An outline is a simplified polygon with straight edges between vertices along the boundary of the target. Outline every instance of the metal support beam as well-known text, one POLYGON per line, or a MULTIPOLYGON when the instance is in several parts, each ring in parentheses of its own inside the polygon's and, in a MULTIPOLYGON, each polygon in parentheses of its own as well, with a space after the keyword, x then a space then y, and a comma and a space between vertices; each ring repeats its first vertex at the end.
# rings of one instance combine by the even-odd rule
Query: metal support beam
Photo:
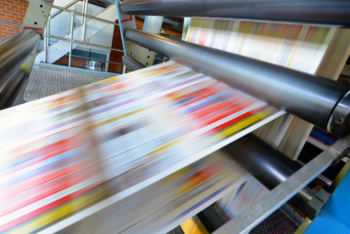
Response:
POLYGON ((296 173, 291 176, 284 182, 271 191, 269 194, 260 199, 259 203, 256 203, 227 223, 216 231, 215 234, 238 233, 247 233, 261 222, 286 202, 332 164, 333 161, 339 157, 341 157, 349 151, 350 139, 350 135, 347 136, 339 140, 303 167, 296 173))
MULTIPOLYGON (((70 43, 69 58, 68 66, 71 67, 72 54, 73 44, 73 40, 74 24, 74 16, 75 16, 73 12, 71 12, 71 18, 70 33, 70 41, 71 39, 70 43)), ((48 38, 50 38, 49 36, 48 38)))
MULTIPOLYGON (((54 1, 36 0, 30 0, 25 17, 23 20, 22 30, 26 30, 30 29, 35 30, 38 34, 43 35, 49 15, 54 1)), ((27 58, 23 63, 20 70, 25 73, 28 78, 29 76, 36 57, 38 46, 36 46, 31 52, 27 58)))
MULTIPOLYGON (((52 17, 50 16, 49 16, 47 21, 45 34, 50 34, 50 25, 52 17)), ((50 38, 47 38, 46 42, 46 46, 49 47, 50 45, 50 38)))
POLYGON ((167 37, 156 35, 135 30, 130 29, 126 31, 125 36, 130 41, 166 56, 177 62, 185 65, 205 74, 221 81, 237 89, 241 90, 278 108, 288 112, 304 120, 338 135, 342 136, 346 134, 350 127, 350 107, 346 113, 346 110, 348 99, 344 98, 348 93, 350 86, 342 83, 276 65, 234 54, 167 37), (334 110, 338 111, 343 116, 334 122, 333 116, 334 110), (337 108, 340 104, 342 108, 337 108))
POLYGON ((82 41, 85 41, 86 28, 86 24, 87 18, 86 18, 88 7, 88 0, 83 0, 85 1, 84 8, 84 15, 86 16, 83 16, 83 28, 82 37, 82 41))
POLYGON ((304 23, 321 24, 350 27, 350 0, 293 0, 295 1, 283 0, 278 1, 272 0, 217 0, 162 0, 146 0, 142 1, 136 0, 123 0, 120 8, 123 13, 134 15, 152 15, 171 16, 194 17, 204 17, 229 18, 249 20, 268 21, 291 22, 304 23))
MULTIPOLYGON (((44 37, 44 63, 47 63, 47 52, 48 42, 47 42, 49 39, 49 37, 44 37)), ((46 26, 44 33, 45 34, 47 34, 47 28, 46 26)))

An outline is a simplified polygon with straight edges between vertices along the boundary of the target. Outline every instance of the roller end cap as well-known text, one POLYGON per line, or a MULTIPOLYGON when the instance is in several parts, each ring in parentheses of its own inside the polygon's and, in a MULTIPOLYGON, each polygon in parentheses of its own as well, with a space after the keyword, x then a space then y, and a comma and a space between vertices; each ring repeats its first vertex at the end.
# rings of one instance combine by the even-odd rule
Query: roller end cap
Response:
POLYGON ((335 108, 331 117, 328 129, 329 131, 339 137, 344 137, 350 130, 350 95, 348 95, 341 99, 340 101, 335 108))

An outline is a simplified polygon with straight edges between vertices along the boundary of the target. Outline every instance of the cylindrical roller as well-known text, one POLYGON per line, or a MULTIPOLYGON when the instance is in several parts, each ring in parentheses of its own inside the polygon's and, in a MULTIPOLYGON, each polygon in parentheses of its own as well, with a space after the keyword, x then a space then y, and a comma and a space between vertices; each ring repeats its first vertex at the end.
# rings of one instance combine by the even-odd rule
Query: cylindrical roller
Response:
MULTIPOLYGON (((222 150, 232 157, 235 161, 252 175, 268 189, 271 190, 286 180, 294 173, 302 167, 299 164, 273 148, 254 134, 248 134, 223 148, 222 150)), ((308 203, 316 193, 306 186, 296 195, 307 203, 308 203)))
POLYGON ((146 66, 132 57, 128 55, 124 55, 122 59, 123 64, 132 71, 138 70, 146 67, 146 66))
MULTIPOLYGON (((170 58, 175 61, 210 76, 266 102, 275 107, 288 112, 317 126, 332 131, 327 127, 331 116, 338 103, 348 91, 350 86, 339 82, 297 71, 280 66, 249 58, 235 54, 222 51, 175 39, 152 34, 140 31, 130 29, 126 31, 126 38, 131 41, 170 58)), ((341 133, 345 134, 349 130, 348 127, 341 133)), ((339 121, 339 126, 346 122, 339 121)))
POLYGON ((121 4, 121 11, 128 14, 135 15, 160 15, 164 16, 203 17, 228 18, 238 19, 287 22, 308 23, 346 26, 350 26, 350 0, 344 0, 277 0, 279 1, 271 0, 142 0, 123 0, 121 4))
POLYGON ((8 78, 13 75, 18 71, 20 67, 33 50, 39 43, 41 38, 39 34, 33 30, 25 30, 15 35, 8 39, 5 39, 0 45, 0 87, 3 82, 8 82, 8 78))
POLYGON ((279 152, 259 138, 252 134, 249 134, 241 138, 228 145, 222 149, 230 155, 233 159, 258 180, 266 187, 271 190, 281 183, 285 181, 290 176, 302 167, 297 163, 291 159, 279 152))

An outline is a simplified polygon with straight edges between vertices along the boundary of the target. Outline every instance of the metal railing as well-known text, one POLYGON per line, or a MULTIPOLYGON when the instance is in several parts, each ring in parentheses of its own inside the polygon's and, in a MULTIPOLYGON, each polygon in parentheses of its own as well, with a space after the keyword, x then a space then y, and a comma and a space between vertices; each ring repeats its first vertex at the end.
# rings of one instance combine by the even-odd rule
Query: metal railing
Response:
POLYGON ((87 15, 88 4, 88 0, 83 0, 83 6, 82 11, 83 13, 68 9, 67 8, 72 6, 79 1, 75 0, 63 7, 55 6, 51 6, 59 10, 49 17, 44 36, 44 60, 47 64, 47 56, 48 48, 50 44, 50 38, 53 38, 70 42, 69 49, 69 61, 68 66, 71 67, 73 44, 74 43, 84 44, 86 45, 98 47, 119 52, 123 52, 123 50, 116 49, 109 47, 101 45, 85 42, 86 26, 86 18, 89 18, 101 21, 109 24, 118 25, 117 23, 96 17, 95 16, 87 15), (67 38, 51 35, 50 34, 50 21, 59 14, 64 11, 72 13, 71 14, 70 36, 67 38), (74 24, 74 20, 75 14, 83 16, 83 30, 82 34, 83 41, 73 39, 74 24))
MULTIPOLYGON (((76 3, 80 1, 81 0, 75 0, 69 3, 65 6, 63 8, 66 9, 72 6, 76 3)), ((55 18, 56 16, 63 12, 63 11, 64 10, 60 9, 59 10, 55 12, 55 13, 51 15, 51 19, 55 18)), ((84 1, 85 3, 85 0, 84 1)))
POLYGON ((76 42, 74 43, 84 44, 88 45, 102 48, 111 50, 119 52, 125 52, 122 50, 113 48, 101 45, 91 43, 78 40, 74 39, 70 39, 62 37, 46 34, 44 36, 66 41, 73 43, 76 42))
MULTIPOLYGON (((79 12, 72 10, 67 9, 62 7, 60 7, 53 5, 52 8, 61 9, 61 10, 73 13, 87 17, 93 19, 101 21, 106 23, 113 24, 118 26, 120 24, 118 24, 114 22, 103 19, 93 16, 89 15, 79 12)), ((85 8, 87 8, 86 6, 85 8)))
MULTIPOLYGON (((72 54, 71 57, 88 61, 96 61, 98 62, 105 63, 105 66, 103 67, 103 71, 106 72, 120 73, 122 72, 122 68, 124 65, 125 64, 115 62, 111 62, 106 60, 104 60, 88 57, 81 56, 75 55, 72 54), (111 64, 119 65, 121 67, 112 67, 108 65, 111 64)), ((83 63, 71 60, 72 66, 73 67, 83 68, 85 69, 90 69, 88 68, 87 68, 88 62, 87 63, 83 63), (73 66, 74 63, 75 66, 73 66)), ((64 57, 69 57, 69 55, 64 55, 64 57)), ((65 65, 64 63, 60 65, 65 65)))

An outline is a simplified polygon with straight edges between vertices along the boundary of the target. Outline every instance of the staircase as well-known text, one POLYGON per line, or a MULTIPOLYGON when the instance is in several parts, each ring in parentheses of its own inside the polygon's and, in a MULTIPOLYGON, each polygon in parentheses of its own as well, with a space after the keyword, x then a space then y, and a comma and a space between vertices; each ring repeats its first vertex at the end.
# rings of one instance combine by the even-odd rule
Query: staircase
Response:
MULTIPOLYGON (((53 63, 69 52, 69 48, 70 42, 61 40, 59 40, 54 44, 47 48, 47 63, 53 63)), ((99 20, 93 19, 89 19, 86 24, 86 33, 85 40, 87 40, 95 35, 111 24, 99 20)), ((114 22, 118 19, 115 5, 111 5, 95 16, 102 19, 114 22)), ((74 39, 82 41, 83 25, 74 30, 73 35, 74 39)), ((43 51, 37 55, 35 60, 35 64, 40 64, 40 62, 44 62, 45 52, 43 51)), ((73 49, 80 45, 78 43, 73 43, 73 49)), ((70 33, 64 37, 66 38, 70 38, 70 33)))

